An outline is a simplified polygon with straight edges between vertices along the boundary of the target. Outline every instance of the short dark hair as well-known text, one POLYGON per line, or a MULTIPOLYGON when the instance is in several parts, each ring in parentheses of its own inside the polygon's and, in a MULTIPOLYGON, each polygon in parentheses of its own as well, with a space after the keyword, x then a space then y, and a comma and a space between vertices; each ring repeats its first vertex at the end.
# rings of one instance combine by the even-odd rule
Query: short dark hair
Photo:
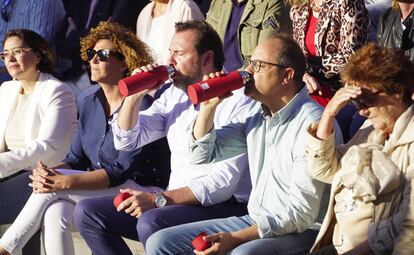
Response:
POLYGON ((37 53, 40 57, 40 61, 37 67, 40 72, 48 73, 52 73, 54 67, 56 55, 49 43, 40 35, 32 30, 24 29, 13 29, 8 32, 5 37, 3 41, 3 48, 7 39, 11 37, 17 37, 21 39, 28 47, 32 48, 33 52, 37 53))
POLYGON ((389 95, 403 93, 404 101, 407 105, 412 103, 411 97, 414 90, 412 75, 414 71, 414 64, 405 56, 403 51, 396 49, 391 49, 379 46, 372 43, 370 43, 362 47, 352 55, 340 73, 342 82, 351 85, 363 85, 369 88, 374 88, 383 91, 389 95))
POLYGON ((201 54, 206 52, 210 50, 214 52, 214 65, 217 70, 221 70, 223 66, 224 60, 224 54, 223 45, 221 40, 219 36, 213 27, 204 20, 191 20, 183 22, 177 22, 175 25, 175 32, 181 32, 191 30, 197 31, 197 37, 196 42, 194 42, 195 47, 198 53, 201 54))
POLYGON ((293 79, 296 83, 303 85, 302 79, 306 69, 306 61, 305 57, 301 48, 295 40, 286 34, 277 34, 271 38, 276 38, 280 40, 283 44, 282 49, 277 57, 278 59, 278 63, 285 66, 293 68, 295 72, 293 79))

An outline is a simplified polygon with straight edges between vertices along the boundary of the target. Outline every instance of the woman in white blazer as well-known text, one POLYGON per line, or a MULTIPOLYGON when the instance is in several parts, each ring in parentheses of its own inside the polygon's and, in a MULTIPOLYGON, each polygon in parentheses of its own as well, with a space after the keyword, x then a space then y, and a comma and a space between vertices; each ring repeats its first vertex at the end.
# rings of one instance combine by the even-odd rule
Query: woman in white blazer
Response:
POLYGON ((8 32, 3 43, 3 50, 0 54, 0 58, 4 63, 13 80, 4 82, 0 87, 0 224, 11 223, 23 206, 32 191, 28 186, 30 180, 28 176, 32 168, 36 167, 37 161, 42 161, 53 165, 63 160, 69 150, 70 145, 76 126, 76 104, 70 88, 65 85, 51 75, 54 61, 54 53, 44 38, 31 30, 17 29, 8 32))

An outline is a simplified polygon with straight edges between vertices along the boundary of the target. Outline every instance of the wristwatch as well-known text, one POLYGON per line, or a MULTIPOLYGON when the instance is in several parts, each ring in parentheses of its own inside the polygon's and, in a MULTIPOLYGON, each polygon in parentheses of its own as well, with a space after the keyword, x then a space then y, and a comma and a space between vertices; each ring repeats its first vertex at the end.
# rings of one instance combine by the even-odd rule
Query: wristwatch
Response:
POLYGON ((163 194, 161 193, 163 192, 156 192, 156 197, 154 202, 156 207, 159 208, 164 207, 166 205, 167 201, 163 194))

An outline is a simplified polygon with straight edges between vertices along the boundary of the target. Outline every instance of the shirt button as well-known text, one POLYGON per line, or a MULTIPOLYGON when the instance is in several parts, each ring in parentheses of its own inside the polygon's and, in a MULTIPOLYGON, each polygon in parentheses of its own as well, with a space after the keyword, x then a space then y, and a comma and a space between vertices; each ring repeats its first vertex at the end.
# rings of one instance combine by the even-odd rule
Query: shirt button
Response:
POLYGON ((155 168, 153 168, 152 171, 155 172, 158 170, 155 168))
POLYGON ((150 163, 150 160, 146 159, 148 160, 145 160, 145 163, 148 163, 146 164, 150 163))
POLYGON ((96 163, 98 164, 96 165, 101 166, 101 163, 99 162, 96 163))

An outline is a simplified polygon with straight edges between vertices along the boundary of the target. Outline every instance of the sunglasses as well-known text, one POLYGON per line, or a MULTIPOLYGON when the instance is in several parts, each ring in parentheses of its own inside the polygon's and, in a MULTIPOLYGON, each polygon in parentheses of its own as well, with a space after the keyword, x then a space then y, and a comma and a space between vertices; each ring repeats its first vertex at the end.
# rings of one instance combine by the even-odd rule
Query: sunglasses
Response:
POLYGON ((357 108, 357 110, 365 109, 374 106, 377 100, 378 100, 378 95, 383 91, 371 92, 368 90, 363 90, 363 94, 357 98, 351 99, 351 103, 357 108))
POLYGON ((124 60, 124 56, 121 53, 105 49, 96 50, 92 49, 87 49, 86 53, 87 57, 87 60, 90 61, 94 58, 95 55, 97 55, 97 58, 99 62, 106 62, 110 56, 113 56, 119 59, 120 60, 124 60))

